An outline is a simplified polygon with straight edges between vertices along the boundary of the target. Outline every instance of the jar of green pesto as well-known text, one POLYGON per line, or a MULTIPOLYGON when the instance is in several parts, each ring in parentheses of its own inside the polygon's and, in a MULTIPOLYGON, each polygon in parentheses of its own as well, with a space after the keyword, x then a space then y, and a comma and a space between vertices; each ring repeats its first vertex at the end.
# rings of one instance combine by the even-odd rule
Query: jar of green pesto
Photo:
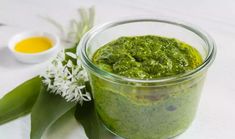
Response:
POLYGON ((81 56, 82 63, 88 73, 91 85, 96 110, 100 118, 104 124, 110 131, 118 136, 128 139, 165 139, 173 137, 185 131, 194 119, 207 70, 215 58, 216 50, 214 41, 204 32, 194 26, 187 23, 176 20, 161 18, 145 18, 141 19, 131 19, 108 23, 97 27, 88 32, 81 40, 78 52, 81 56))

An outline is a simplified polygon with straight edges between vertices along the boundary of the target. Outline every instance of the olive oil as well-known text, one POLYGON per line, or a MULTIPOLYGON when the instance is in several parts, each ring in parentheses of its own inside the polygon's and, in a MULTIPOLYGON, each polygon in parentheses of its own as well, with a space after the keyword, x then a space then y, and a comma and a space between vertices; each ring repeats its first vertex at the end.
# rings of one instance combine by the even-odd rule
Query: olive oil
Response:
POLYGON ((39 53, 45 51, 49 49, 53 46, 51 40, 47 39, 49 38, 43 37, 30 37, 32 38, 28 38, 21 41, 16 44, 15 49, 18 52, 31 54, 34 53, 39 53))

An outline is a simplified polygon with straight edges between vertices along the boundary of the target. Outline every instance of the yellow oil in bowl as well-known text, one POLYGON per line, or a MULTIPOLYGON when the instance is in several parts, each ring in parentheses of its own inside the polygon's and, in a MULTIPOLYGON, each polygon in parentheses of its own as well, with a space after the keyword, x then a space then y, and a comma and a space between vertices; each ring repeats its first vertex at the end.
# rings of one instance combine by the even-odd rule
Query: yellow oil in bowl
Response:
POLYGON ((15 51, 23 53, 33 54, 34 53, 39 53, 47 50, 51 48, 52 48, 53 44, 52 44, 51 40, 47 39, 49 38, 43 37, 30 37, 32 38, 28 38, 23 40, 19 42, 15 45, 15 51))

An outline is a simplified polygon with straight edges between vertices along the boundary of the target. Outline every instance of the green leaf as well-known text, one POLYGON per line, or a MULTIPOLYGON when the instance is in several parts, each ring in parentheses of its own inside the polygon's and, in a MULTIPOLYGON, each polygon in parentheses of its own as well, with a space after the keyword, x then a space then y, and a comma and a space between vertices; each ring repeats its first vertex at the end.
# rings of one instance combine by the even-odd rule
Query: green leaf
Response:
POLYGON ((76 104, 77 103, 68 102, 63 98, 59 95, 56 95, 51 93, 47 90, 45 85, 42 85, 41 90, 41 91, 35 104, 32 110, 31 117, 31 133, 30 135, 31 139, 40 139, 43 134, 47 128, 49 128, 53 123, 67 112, 73 108, 76 104))
MULTIPOLYGON (((75 114, 75 118, 76 118, 78 122, 82 124, 86 134, 89 139, 113 139, 114 135, 109 132, 103 125, 96 112, 93 100, 92 101, 84 102, 82 106, 79 104, 78 103, 77 108, 75 114)), ((87 91, 91 92, 91 87, 90 89, 89 83, 86 83, 86 87, 87 91)))
POLYGON ((15 119, 19 117, 23 116, 29 113, 30 113, 31 110, 37 98, 40 91, 41 81, 40 77, 38 76, 37 76, 25 82, 8 93, 1 99, 0 100, 0 125, 15 119))
POLYGON ((94 106, 94 102, 92 101, 88 101, 90 102, 85 102, 82 106, 79 104, 78 103, 77 108, 75 113, 75 117, 79 123, 81 123, 84 129, 86 134, 89 139, 113 139, 114 136, 108 131, 106 130, 98 116, 96 112, 94 106))
POLYGON ((76 107, 73 108, 67 112, 52 124, 48 130, 46 131, 42 137, 42 138, 51 139, 66 139, 70 137, 76 129, 81 128, 81 125, 77 124, 74 115, 76 108, 76 107))

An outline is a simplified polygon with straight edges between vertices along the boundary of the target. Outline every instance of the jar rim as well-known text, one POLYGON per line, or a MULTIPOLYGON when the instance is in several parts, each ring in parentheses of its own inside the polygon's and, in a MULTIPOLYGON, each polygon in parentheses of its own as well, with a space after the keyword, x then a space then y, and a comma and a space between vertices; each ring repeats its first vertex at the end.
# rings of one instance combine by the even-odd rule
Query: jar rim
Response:
POLYGON ((77 54, 82 56, 81 57, 81 61, 83 65, 84 66, 98 75, 102 78, 107 79, 115 80, 116 81, 123 82, 146 83, 166 83, 180 81, 188 79, 203 71, 209 67, 213 62, 215 58, 216 52, 216 46, 214 41, 210 35, 200 28, 193 25, 177 19, 161 17, 155 18, 150 17, 152 18, 137 18, 127 19, 110 22, 94 27, 84 35, 80 41, 79 45, 77 48, 77 54), (142 79, 130 78, 122 76, 103 70, 93 63, 91 59, 88 57, 87 52, 86 52, 89 41, 90 40, 95 37, 98 33, 110 28, 120 25, 131 23, 135 23, 136 22, 153 22, 164 23, 173 25, 184 28, 194 33, 198 36, 205 42, 207 47, 208 47, 208 52, 202 64, 198 67, 190 71, 185 73, 167 77, 164 77, 152 79, 142 79))

